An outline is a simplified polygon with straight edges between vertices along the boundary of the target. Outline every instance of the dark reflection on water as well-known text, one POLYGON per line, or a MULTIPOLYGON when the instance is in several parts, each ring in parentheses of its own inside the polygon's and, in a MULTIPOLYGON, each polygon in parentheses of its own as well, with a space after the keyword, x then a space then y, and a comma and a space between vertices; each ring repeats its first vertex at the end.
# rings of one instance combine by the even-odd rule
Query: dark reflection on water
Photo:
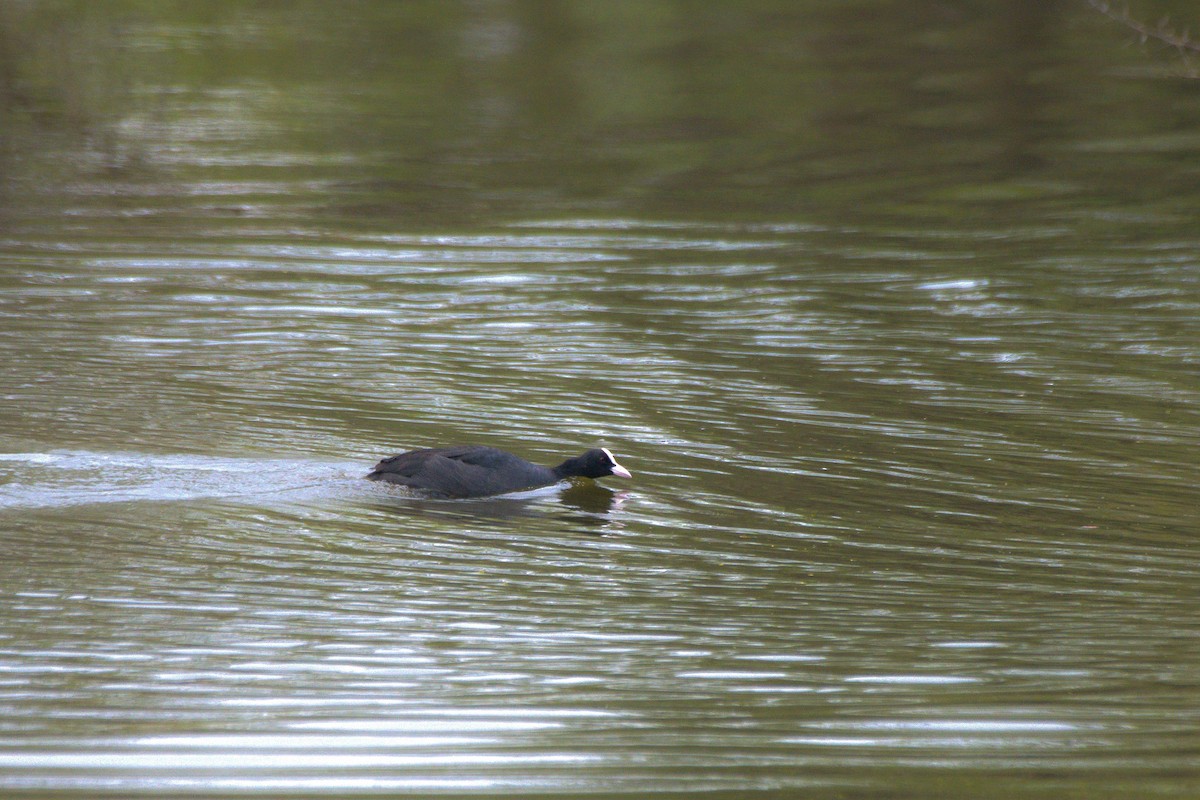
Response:
POLYGON ((622 793, 825 789, 849 796, 1194 797, 1197 703, 1195 481, 1200 425, 1200 312, 1189 86, 1116 72, 1147 61, 1058 4, 1013 3, 950 13, 941 5, 759 3, 701 11, 664 4, 367 4, 296 9, 36 3, 0 6, 0 99, 5 115, 0 225, 0 792, 60 794, 622 793), (610 446, 636 478, 470 502, 422 501, 361 479, 378 457, 406 448, 461 442, 490 443, 546 464, 590 446, 610 446))
POLYGON ((402 522, 416 515, 469 523, 476 525, 491 521, 500 530, 522 532, 521 524, 533 518, 545 517, 551 505, 556 502, 565 508, 552 516, 573 529, 594 529, 598 533, 620 524, 616 517, 629 499, 629 492, 616 492, 589 482, 585 484, 560 486, 502 497, 465 500, 437 500, 411 496, 400 487, 380 486, 375 491, 393 497, 388 503, 379 502, 373 507, 379 512, 393 515, 402 522))

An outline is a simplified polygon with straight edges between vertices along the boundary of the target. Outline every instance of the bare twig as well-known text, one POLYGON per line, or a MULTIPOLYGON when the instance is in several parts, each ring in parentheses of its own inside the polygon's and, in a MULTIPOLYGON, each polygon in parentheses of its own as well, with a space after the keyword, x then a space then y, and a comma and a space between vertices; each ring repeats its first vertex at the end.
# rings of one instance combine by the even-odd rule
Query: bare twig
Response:
POLYGON ((1170 27, 1166 18, 1162 19, 1153 27, 1133 17, 1127 8, 1117 11, 1110 3, 1103 0, 1086 0, 1089 6, 1113 20, 1132 30, 1140 36, 1143 42, 1153 40, 1184 52, 1200 52, 1200 43, 1192 39, 1187 31, 1176 31, 1170 27))
POLYGON ((1087 4, 1093 9, 1137 34, 1142 43, 1155 42, 1173 49, 1180 58, 1189 77, 1200 77, 1200 73, 1191 58, 1192 54, 1200 53, 1200 43, 1192 38, 1187 30, 1177 30, 1171 27, 1167 19, 1163 18, 1155 25, 1151 25, 1132 16, 1127 6, 1119 10, 1106 0, 1086 0, 1087 4))

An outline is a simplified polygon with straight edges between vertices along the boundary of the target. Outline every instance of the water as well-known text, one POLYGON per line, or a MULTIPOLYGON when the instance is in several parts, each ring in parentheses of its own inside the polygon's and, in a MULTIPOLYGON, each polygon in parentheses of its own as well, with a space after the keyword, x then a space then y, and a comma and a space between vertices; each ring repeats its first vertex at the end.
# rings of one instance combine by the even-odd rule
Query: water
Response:
POLYGON ((1193 87, 1152 71, 1170 68, 1082 10, 1012 2, 980 16, 771 2, 693 15, 659 4, 369 4, 336 10, 80 8, 33 3, 0 11, 10 43, 0 230, 0 791, 9 796, 472 794, 833 793, 847 797, 1194 797, 1198 788, 1195 474, 1200 433, 1200 307, 1193 136, 1182 129, 1193 87), (548 464, 592 446, 609 446, 635 476, 474 502, 417 501, 360 479, 378 458, 401 449, 459 442, 489 443, 548 464))

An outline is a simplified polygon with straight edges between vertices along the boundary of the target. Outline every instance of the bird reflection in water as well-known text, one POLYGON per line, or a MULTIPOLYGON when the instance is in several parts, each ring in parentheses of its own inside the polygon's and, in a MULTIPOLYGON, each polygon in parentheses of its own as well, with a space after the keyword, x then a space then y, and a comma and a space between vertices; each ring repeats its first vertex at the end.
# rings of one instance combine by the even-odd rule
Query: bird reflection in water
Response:
POLYGON ((512 495, 475 499, 442 500, 422 497, 400 487, 387 487, 386 494, 396 499, 392 502, 375 503, 375 509, 397 516, 471 520, 477 522, 485 519, 506 528, 523 520, 553 518, 569 524, 579 532, 602 535, 609 534, 625 526, 618 518, 631 495, 625 490, 615 491, 590 481, 582 481, 512 495))

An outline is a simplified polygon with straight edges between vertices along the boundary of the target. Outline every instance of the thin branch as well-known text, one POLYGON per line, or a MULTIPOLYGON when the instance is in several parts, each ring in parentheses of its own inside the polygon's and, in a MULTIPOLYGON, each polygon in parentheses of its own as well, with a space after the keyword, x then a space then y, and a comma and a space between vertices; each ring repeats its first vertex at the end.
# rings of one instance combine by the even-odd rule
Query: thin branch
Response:
POLYGON ((1157 25, 1152 26, 1133 17, 1127 7, 1122 10, 1117 10, 1106 0, 1085 0, 1093 9, 1136 33, 1143 43, 1154 41, 1174 49, 1187 64, 1190 70, 1194 71, 1189 59, 1190 53, 1200 53, 1200 43, 1192 39, 1187 31, 1178 31, 1170 27, 1166 18, 1159 21, 1157 25))

